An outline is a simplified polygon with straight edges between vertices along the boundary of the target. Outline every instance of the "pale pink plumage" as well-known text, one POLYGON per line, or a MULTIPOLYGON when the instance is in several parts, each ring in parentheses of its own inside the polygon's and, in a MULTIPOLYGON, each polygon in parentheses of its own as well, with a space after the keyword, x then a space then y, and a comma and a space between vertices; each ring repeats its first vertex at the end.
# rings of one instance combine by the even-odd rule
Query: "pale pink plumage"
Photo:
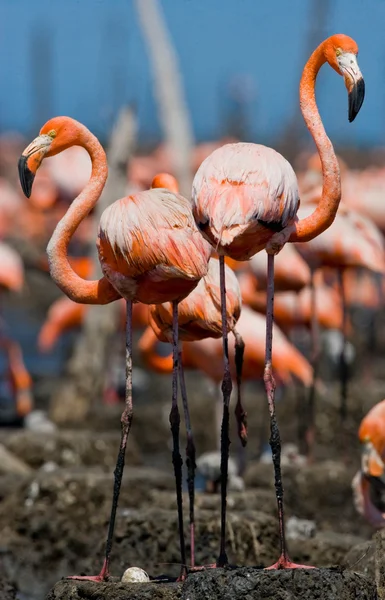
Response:
POLYGON ((150 304, 182 299, 193 289, 207 272, 211 248, 200 234, 192 216, 190 202, 182 196, 174 194, 164 189, 159 188, 136 193, 115 202, 104 211, 101 217, 99 229, 99 254, 102 271, 122 297, 150 304))
MULTIPOLYGON (((211 257, 207 274, 200 280, 197 286, 185 299, 181 301, 178 307, 179 339, 183 341, 192 341, 209 337, 219 338, 222 334, 219 265, 218 259, 211 257)), ((227 324, 229 332, 233 330, 240 315, 242 302, 239 284, 236 275, 226 264, 225 268, 226 280, 226 302, 227 324)), ((169 302, 152 306, 151 315, 155 322, 159 339, 170 342, 172 341, 172 303, 169 302)))
POLYGON ((299 201, 298 188, 295 174, 289 162, 273 149, 258 144, 242 143, 226 145, 216 150, 203 161, 194 178, 192 198, 194 216, 203 234, 220 253, 224 252, 239 260, 245 260, 264 248, 274 232, 274 225, 286 226, 295 218, 299 201), (258 222, 259 221, 273 225, 273 230, 258 222), (243 243, 247 237, 247 244, 243 243))

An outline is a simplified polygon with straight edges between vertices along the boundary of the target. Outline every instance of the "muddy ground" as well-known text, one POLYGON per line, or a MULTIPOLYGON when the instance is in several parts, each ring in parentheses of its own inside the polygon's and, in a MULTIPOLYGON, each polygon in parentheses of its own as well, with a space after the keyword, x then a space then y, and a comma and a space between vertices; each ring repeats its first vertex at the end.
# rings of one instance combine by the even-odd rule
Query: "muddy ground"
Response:
MULTIPOLYGON (((112 489, 114 461, 119 440, 119 409, 113 408, 106 424, 110 430, 63 430, 47 435, 24 431, 2 431, 1 438, 5 447, 25 468, 24 472, 3 472, 0 478, 1 573, 8 582, 8 596, 14 586, 23 600, 41 600, 60 578, 70 574, 97 573, 101 565, 112 489)), ((374 581, 373 548, 368 543, 374 531, 356 512, 352 502, 351 481, 359 465, 359 449, 356 437, 357 426, 362 415, 380 396, 367 390, 363 397, 357 382, 351 384, 348 427, 341 442, 338 415, 337 389, 330 387, 324 398, 319 398, 316 461, 311 466, 285 465, 284 470, 286 516, 315 521, 315 530, 306 540, 293 533, 288 542, 292 560, 323 567, 342 566, 355 572, 361 572, 374 581)), ((112 574, 118 578, 128 566, 140 566, 153 577, 165 574, 176 577, 179 573, 179 555, 173 474, 170 458, 170 436, 167 418, 168 397, 137 406, 127 454, 127 465, 119 507, 111 567, 112 574)), ((228 553, 231 564, 261 567, 272 563, 277 559, 278 537, 272 466, 256 460, 265 416, 263 392, 249 387, 246 391, 250 430, 247 467, 245 474, 246 491, 230 493, 228 523, 228 553)), ((209 564, 217 558, 219 535, 219 496, 201 493, 197 495, 197 537, 196 558, 198 564, 209 564)), ((207 391, 196 389, 191 396, 193 422, 199 451, 213 449, 216 441, 212 429, 213 419, 200 419, 203 408, 207 410, 207 391)), ((297 431, 296 405, 299 397, 295 390, 286 394, 277 406, 283 442, 296 441, 297 431)), ((234 434, 232 448, 235 457, 238 445, 234 434)))
MULTIPOLYGON (((210 573, 205 582, 196 574, 183 588, 178 584, 150 584, 142 588, 142 596, 131 595, 119 584, 104 593, 101 586, 97 597, 113 600, 120 598, 245 598, 375 598, 373 530, 356 512, 352 500, 351 481, 359 466, 358 424, 367 410, 385 396, 382 362, 385 351, 377 341, 375 361, 367 353, 366 340, 357 337, 358 359, 349 390, 348 417, 343 429, 340 424, 338 383, 327 380, 317 399, 317 435, 313 465, 301 465, 295 462, 283 467, 287 524, 291 560, 320 567, 333 567, 334 571, 315 571, 300 575, 273 574, 271 581, 259 571, 240 571, 235 575, 210 573), (299 534, 292 517, 314 521, 307 534, 299 534), (231 591, 220 592, 222 584, 231 591), (264 591, 265 595, 257 595, 256 588, 264 591), (280 593, 283 584, 288 594, 280 593), (204 596, 201 585, 209 590, 204 596)), ((120 408, 97 405, 87 424, 49 434, 23 431, 0 430, 0 441, 8 457, 0 462, 0 599, 42 600, 61 578, 71 574, 96 574, 101 567, 112 491, 114 465, 119 441, 120 408)), ((180 560, 168 415, 170 403, 171 380, 152 374, 145 387, 138 393, 127 453, 126 468, 117 519, 111 566, 112 575, 118 580, 128 566, 141 566, 153 579, 161 576, 178 577, 180 560)), ((273 563, 278 557, 278 531, 272 465, 261 463, 258 458, 268 439, 268 415, 263 387, 247 384, 244 391, 249 424, 249 443, 246 453, 245 492, 231 492, 228 502, 228 556, 233 565, 262 567, 273 563)), ((197 455, 216 448, 215 402, 204 379, 190 372, 187 378, 197 455)), ((219 546, 219 497, 199 491, 196 500, 196 560, 198 564, 209 564, 217 558, 219 546)), ((302 415, 305 395, 299 386, 294 386, 278 397, 277 410, 283 443, 298 443, 298 415, 302 415)), ((62 582, 47 597, 57 600, 95 597, 93 585, 62 582)), ((231 453, 237 459, 239 448, 233 422, 231 453)), ((185 532, 189 554, 187 513, 186 509, 185 532)), ((186 441, 182 432, 182 449, 186 441)))

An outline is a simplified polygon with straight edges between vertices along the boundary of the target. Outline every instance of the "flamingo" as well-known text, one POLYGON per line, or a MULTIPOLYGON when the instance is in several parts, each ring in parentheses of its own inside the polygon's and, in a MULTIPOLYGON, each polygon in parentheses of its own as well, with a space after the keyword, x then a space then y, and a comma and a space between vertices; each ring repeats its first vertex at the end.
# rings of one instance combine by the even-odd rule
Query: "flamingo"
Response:
MULTIPOLYGON (((243 362, 242 379, 251 381, 260 380, 263 375, 265 360, 265 336, 266 318, 244 305, 236 327, 238 333, 244 341, 245 347, 243 362)), ((280 383, 289 383, 293 375, 306 386, 310 385, 312 378, 312 368, 304 356, 289 341, 279 327, 274 324, 274 338, 276 342, 273 349, 272 360, 277 379, 280 383)), ((215 385, 219 384, 223 376, 223 367, 222 344, 220 340, 215 338, 206 338, 198 341, 183 342, 182 360, 185 368, 196 369, 204 373, 215 385)), ((161 356, 156 353, 156 346, 158 338, 152 327, 148 326, 138 342, 138 347, 146 366, 159 373, 172 373, 172 356, 161 356)), ((230 369, 231 377, 236 380, 235 343, 229 345, 230 369)), ((229 339, 235 342, 234 332, 229 332, 229 339)))
POLYGON ((17 417, 22 419, 31 412, 33 405, 33 399, 31 391, 32 383, 31 377, 25 365, 21 348, 19 343, 5 335, 1 334, 0 339, 0 348, 5 352, 7 359, 7 372, 6 379, 10 386, 12 394, 15 399, 17 417))
MULTIPOLYGON (((364 267, 374 272, 384 273, 385 267, 385 259, 383 238, 381 233, 371 221, 362 215, 343 206, 340 210, 333 223, 328 229, 316 238, 304 244, 296 244, 297 249, 310 266, 312 274, 321 266, 337 268, 342 305, 342 318, 340 326, 343 338, 340 360, 341 370, 341 400, 340 409, 341 423, 346 418, 347 386, 348 381, 345 357, 345 351, 347 328, 347 311, 343 281, 344 271, 349 268, 364 267)), ((316 290, 312 282, 313 323, 312 327, 313 347, 313 364, 316 374, 318 359, 318 336, 315 310, 316 304, 316 290)), ((309 417, 310 447, 313 443, 314 421, 314 385, 310 391, 309 404, 309 417)), ((306 217, 308 213, 312 211, 313 203, 308 203, 299 210, 300 214, 306 217)))
POLYGON ((355 41, 346 35, 339 34, 330 37, 320 44, 306 63, 300 83, 300 107, 306 124, 315 142, 322 164, 323 186, 321 199, 313 214, 300 222, 296 216, 299 205, 299 197, 296 176, 291 166, 282 155, 270 148, 252 143, 228 144, 216 150, 203 161, 194 178, 192 195, 193 211, 197 224, 202 233, 220 255, 221 277, 224 363, 223 390, 223 419, 221 453, 221 540, 217 566, 225 566, 228 562, 226 551, 226 508, 227 470, 229 443, 228 436, 229 406, 232 384, 229 366, 225 305, 224 254, 236 260, 245 260, 264 249, 268 252, 268 293, 266 331, 266 365, 264 377, 269 406, 271 429, 271 443, 274 464, 280 535, 280 558, 272 568, 297 567, 288 558, 285 541, 280 459, 280 442, 274 407, 274 382, 272 374, 271 359, 274 288, 274 257, 287 241, 302 242, 312 239, 330 226, 334 219, 340 202, 341 192, 338 162, 332 145, 325 132, 318 110, 315 98, 315 82, 320 67, 326 62, 339 74, 344 77, 349 99, 349 122, 353 121, 360 109, 364 98, 364 81, 357 62, 358 47, 355 41))
MULTIPOLYGON (((32 410, 33 401, 31 393, 32 380, 24 364, 22 352, 20 345, 16 341, 0 332, 0 348, 5 351, 7 356, 8 370, 7 379, 10 385, 12 393, 16 401, 16 410, 18 417, 23 418, 32 410)), ((24 284, 24 269, 22 261, 18 253, 10 246, 4 242, 0 242, 0 291, 20 292, 24 284)))
POLYGON ((17 251, 7 244, 0 241, 0 287, 15 292, 20 292, 24 284, 24 269, 22 260, 17 251))
POLYGON ((173 301, 173 351, 174 367, 170 421, 173 439, 173 461, 176 481, 181 559, 181 578, 186 575, 183 525, 181 480, 182 474, 179 447, 179 414, 177 401, 178 381, 178 303, 192 291, 207 272, 211 248, 200 234, 193 219, 190 201, 163 188, 149 190, 128 196, 114 202, 102 214, 99 226, 97 245, 103 276, 100 280, 88 281, 78 276, 69 263, 67 256, 68 246, 75 231, 97 203, 106 182, 108 171, 106 155, 97 138, 82 124, 69 117, 54 117, 43 126, 40 133, 24 151, 19 160, 19 175, 23 191, 28 198, 37 171, 44 158, 55 155, 72 146, 81 146, 87 150, 91 158, 92 168, 90 180, 59 222, 47 247, 51 277, 62 291, 75 302, 86 304, 106 304, 123 297, 126 301, 127 312, 126 341, 126 393, 125 406, 121 419, 121 439, 115 474, 114 492, 104 560, 100 573, 95 576, 83 576, 87 580, 102 581, 108 578, 115 519, 124 465, 125 452, 132 419, 132 304, 139 301, 149 304, 173 301))
MULTIPOLYGON (((302 326, 310 329, 312 320, 312 313, 311 288, 307 286, 298 292, 287 291, 276 294, 274 300, 274 320, 286 334, 294 327, 302 326)), ((317 320, 320 326, 326 329, 339 329, 342 319, 342 308, 340 298, 337 291, 323 284, 317 284, 317 295, 318 301, 316 307, 317 320)), ((253 280, 249 283, 243 276, 240 282, 243 302, 256 311, 265 314, 266 312, 266 292, 262 291, 255 291, 253 280)))
POLYGON ((365 517, 370 524, 377 528, 381 528, 385 526, 385 512, 383 512, 374 504, 371 494, 372 491, 385 491, 385 400, 383 400, 371 408, 360 424, 358 435, 362 447, 361 468, 353 478, 352 485, 355 504, 357 511, 365 517))
MULTIPOLYGON (((67 297, 63 296, 54 301, 48 310, 47 317, 43 323, 38 335, 37 345, 40 352, 46 353, 52 350, 63 333, 74 328, 80 327, 84 319, 89 305, 79 304, 74 302, 67 297)), ((133 329, 140 328, 145 328, 148 323, 148 307, 140 302, 133 305, 132 316, 132 323, 133 329)), ((122 329, 125 329, 126 313, 126 309, 124 300, 118 300, 121 308, 121 317, 120 321, 122 329)))
MULTIPOLYGON (((219 271, 219 262, 217 258, 211 258, 207 274, 200 281, 197 287, 179 304, 179 340, 187 342, 221 337, 222 332, 221 323, 221 309, 219 271)), ((235 359, 237 370, 238 398, 235 413, 237 418, 239 435, 242 445, 246 445, 247 438, 246 421, 246 414, 242 406, 240 389, 241 383, 242 360, 245 344, 235 328, 241 312, 241 295, 238 281, 233 271, 226 264, 227 298, 226 308, 227 330, 233 332, 235 339, 235 359)), ((181 388, 187 434, 186 458, 187 456, 190 517, 191 566, 195 568, 194 509, 195 479, 195 461, 196 451, 192 433, 187 397, 183 366, 183 356, 180 350, 179 364, 181 388)), ((172 342, 172 331, 173 315, 171 302, 151 306, 150 310, 151 318, 150 322, 159 340, 163 342, 172 342)))

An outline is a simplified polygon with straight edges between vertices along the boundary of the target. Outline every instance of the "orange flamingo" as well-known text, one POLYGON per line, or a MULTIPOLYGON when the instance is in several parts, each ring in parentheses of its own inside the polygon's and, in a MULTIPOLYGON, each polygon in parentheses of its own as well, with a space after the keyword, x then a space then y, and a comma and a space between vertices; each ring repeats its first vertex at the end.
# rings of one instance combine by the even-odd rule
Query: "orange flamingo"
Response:
POLYGON ((57 226, 47 247, 51 276, 60 289, 72 300, 86 304, 105 304, 124 297, 127 308, 126 349, 126 401, 121 420, 121 441, 115 473, 114 492, 104 562, 100 574, 84 578, 98 581, 105 580, 109 575, 109 565, 116 512, 124 465, 125 451, 132 418, 132 303, 139 301, 149 304, 173 301, 173 345, 174 366, 172 404, 170 419, 173 438, 173 461, 176 481, 182 568, 181 577, 185 574, 185 556, 183 526, 181 478, 181 459, 179 449, 179 414, 177 402, 178 320, 178 303, 192 291, 207 272, 211 248, 200 234, 193 219, 190 202, 182 196, 161 188, 137 193, 118 200, 107 208, 101 216, 97 244, 103 276, 100 280, 88 281, 79 277, 71 267, 67 256, 68 246, 75 231, 96 204, 104 187, 108 172, 106 155, 97 138, 82 124, 68 117, 56 117, 47 122, 42 128, 39 135, 24 151, 19 160, 19 174, 22 187, 26 197, 30 195, 35 174, 44 157, 53 156, 72 146, 81 146, 87 150, 91 158, 92 168, 90 180, 78 197, 74 200, 57 226))
MULTIPOLYGON (((263 375, 265 360, 265 334, 266 318, 244 305, 237 326, 237 331, 244 341, 245 347, 243 362, 242 378, 248 380, 261 380, 263 375)), ((289 383, 293 375, 305 385, 309 386, 312 379, 312 368, 306 359, 288 340, 278 326, 274 325, 274 336, 276 343, 273 349, 272 360, 277 379, 282 383, 289 383)), ((222 348, 220 339, 208 338, 198 341, 184 342, 182 357, 184 368, 201 370, 214 384, 219 384, 223 375, 222 348)), ((160 373, 172 373, 172 356, 161 356, 156 353, 156 346, 158 338, 152 327, 147 327, 139 341, 138 346, 144 361, 148 367, 160 373)), ((232 378, 236 380, 235 349, 235 343, 229 345, 230 371, 232 378)), ((234 332, 230 332, 229 337, 235 342, 234 332)))
MULTIPOLYGON (((383 273, 385 269, 385 258, 382 234, 370 220, 359 214, 342 206, 340 211, 331 226, 318 237, 304 244, 296 244, 297 249, 311 267, 312 274, 321 266, 337 268, 343 312, 340 327, 343 337, 343 341, 340 358, 341 374, 341 396, 340 411, 341 423, 346 417, 347 408, 348 372, 345 357, 345 349, 347 333, 347 311, 343 278, 344 272, 347 268, 364 267, 375 272, 383 273)), ((319 354, 318 336, 315 309, 312 332, 313 342, 313 365, 316 371, 319 354)), ((309 429, 314 432, 314 388, 312 388, 309 400, 309 429)), ((305 216, 312 211, 313 204, 309 203, 302 207, 299 212, 305 216)), ((312 283, 313 306, 316 307, 316 289, 312 283)), ((310 438, 312 444, 313 435, 310 438)))
POLYGON ((6 353, 7 359, 7 373, 6 378, 10 385, 12 394, 15 399, 16 407, 16 413, 18 418, 22 419, 31 412, 33 405, 33 399, 31 391, 32 383, 31 377, 24 363, 22 351, 20 345, 15 341, 1 334, 0 339, 0 348, 6 353))
MULTIPOLYGON (((237 337, 241 337, 244 343, 244 352, 242 370, 242 380, 261 380, 263 375, 265 344, 265 332, 266 322, 265 317, 253 311, 244 305, 241 314, 236 326, 236 333, 233 329, 230 335, 230 341, 234 340, 235 344, 229 346, 230 368, 231 377, 238 382, 239 374, 237 362, 236 345, 237 337)), ((310 385, 312 378, 312 369, 305 357, 290 343, 278 327, 274 324, 274 334, 276 341, 273 351, 272 361, 277 381, 282 384, 289 384, 293 375, 306 386, 310 385)), ((198 341, 183 343, 182 361, 185 368, 199 370, 207 375, 216 388, 223 377, 223 355, 220 340, 215 338, 206 338, 198 341)), ((158 338, 152 329, 148 327, 138 343, 139 348, 146 366, 160 373, 171 373, 172 367, 172 361, 171 356, 164 357, 157 354, 155 349, 158 338)), ((238 416, 238 429, 240 422, 238 416)))
MULTIPOLYGON (((315 142, 322 164, 323 186, 321 199, 313 214, 300 221, 297 217, 299 198, 296 176, 290 164, 279 154, 269 147, 249 143, 229 144, 213 152, 200 166, 193 182, 193 211, 198 226, 206 238, 220 254, 222 299, 222 308, 225 303, 224 254, 236 260, 245 260, 264 249, 268 251, 268 295, 266 329, 266 367, 264 376, 269 405, 272 435, 270 440, 274 462, 281 546, 280 558, 273 568, 296 567, 288 558, 285 542, 280 460, 280 442, 274 407, 274 383, 271 364, 274 282, 274 257, 287 241, 302 242, 312 239, 328 228, 334 220, 340 202, 341 192, 338 162, 332 145, 325 132, 318 110, 315 98, 315 81, 320 68, 326 61, 338 74, 343 75, 349 98, 349 121, 353 121, 360 109, 364 98, 364 82, 357 61, 358 48, 356 42, 348 36, 340 34, 326 39, 313 53, 305 66, 300 83, 300 107, 306 124, 315 142)), ((228 563, 225 546, 228 443, 228 409, 232 385, 229 367, 225 310, 223 316, 223 336, 224 358, 223 400, 224 410, 222 433, 221 488, 221 540, 218 567, 228 563)))
MULTIPOLYGON (((286 291, 277 293, 274 299, 274 320, 283 331, 287 334, 293 327, 303 326, 307 328, 311 328, 312 316, 312 310, 311 290, 308 285, 299 292, 286 291)), ((339 295, 337 291, 325 285, 317 284, 317 295, 318 301, 316 307, 317 320, 320 326, 326 329, 339 329, 342 318, 342 307, 339 295)), ((240 280, 241 289, 243 302, 256 311, 265 314, 266 312, 267 297, 265 291, 255 291, 254 280, 249 281, 249 273, 246 280, 245 273, 240 280)))
MULTIPOLYGON (((207 338, 220 338, 222 333, 221 320, 221 305, 219 273, 219 262, 217 258, 211 258, 207 274, 200 281, 197 287, 180 303, 178 320, 179 326, 179 340, 184 341, 203 340, 207 338)), ((233 332, 235 339, 235 358, 237 371, 238 399, 235 413, 237 418, 239 435, 243 446, 247 442, 246 415, 241 402, 241 376, 244 345, 242 338, 235 329, 236 324, 241 312, 241 295, 238 281, 233 271, 226 264, 225 268, 227 285, 226 308, 226 329, 233 332)), ((179 371, 187 434, 187 442, 186 453, 188 469, 188 480, 190 519, 191 565, 195 567, 194 505, 195 483, 195 460, 196 452, 192 432, 184 374, 182 353, 180 350, 179 363, 179 371)), ((173 311, 171 302, 151 306, 151 324, 159 340, 163 342, 172 342, 173 311)))
MULTIPOLYGON (((14 340, 0 333, 0 348, 4 350, 7 356, 8 366, 8 370, 7 379, 10 384, 12 393, 16 402, 16 410, 18 417, 23 418, 32 410, 33 401, 31 393, 32 380, 25 366, 20 345, 14 340)), ((0 288, 3 290, 8 290, 12 292, 20 292, 24 284, 24 269, 22 261, 19 255, 14 249, 4 242, 0 242, 0 288)))
MULTIPOLYGON (((40 352, 46 353, 52 350, 63 333, 74 328, 81 327, 89 305, 79 304, 65 296, 56 300, 50 307, 48 311, 47 316, 39 332, 37 345, 40 352)), ((133 329, 146 327, 148 324, 148 306, 141 303, 137 303, 133 305, 132 318, 132 325, 133 329)), ((120 327, 125 329, 126 311, 124 300, 118 300, 121 308, 120 327)))
POLYGON ((371 491, 380 490, 385 490, 385 400, 382 400, 371 409, 364 418, 361 423, 358 434, 359 439, 362 446, 361 469, 355 476, 352 483, 353 493, 356 507, 359 513, 363 515, 368 521, 372 525, 377 528, 381 528, 385 526, 385 512, 382 512, 373 502, 371 495, 371 491))
POLYGON ((3 242, 0 242, 0 286, 11 291, 20 292, 24 284, 24 269, 22 260, 17 251, 7 244, 3 242))

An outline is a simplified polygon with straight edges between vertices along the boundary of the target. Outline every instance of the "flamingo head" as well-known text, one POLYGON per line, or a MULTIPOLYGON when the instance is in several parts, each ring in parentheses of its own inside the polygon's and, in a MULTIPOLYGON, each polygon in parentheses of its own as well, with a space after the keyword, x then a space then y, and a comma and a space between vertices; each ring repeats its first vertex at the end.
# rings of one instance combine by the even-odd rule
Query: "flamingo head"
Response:
POLYGON ((178 183, 175 177, 168 173, 159 173, 154 176, 151 186, 151 188, 164 188, 174 193, 179 193, 179 188, 178 183))
POLYGON ((55 117, 47 122, 42 128, 39 135, 31 142, 23 152, 19 160, 18 166, 20 182, 25 196, 29 198, 31 194, 33 182, 37 171, 42 162, 45 157, 53 156, 73 145, 82 145, 82 141, 81 137, 84 128, 76 121, 68 117, 55 117))
POLYGON ((348 93, 349 107, 349 122, 353 121, 357 115, 363 103, 365 94, 365 83, 357 61, 358 47, 355 41, 351 38, 343 34, 339 34, 329 37, 324 43, 324 52, 326 60, 333 69, 339 74, 343 76, 348 93))

